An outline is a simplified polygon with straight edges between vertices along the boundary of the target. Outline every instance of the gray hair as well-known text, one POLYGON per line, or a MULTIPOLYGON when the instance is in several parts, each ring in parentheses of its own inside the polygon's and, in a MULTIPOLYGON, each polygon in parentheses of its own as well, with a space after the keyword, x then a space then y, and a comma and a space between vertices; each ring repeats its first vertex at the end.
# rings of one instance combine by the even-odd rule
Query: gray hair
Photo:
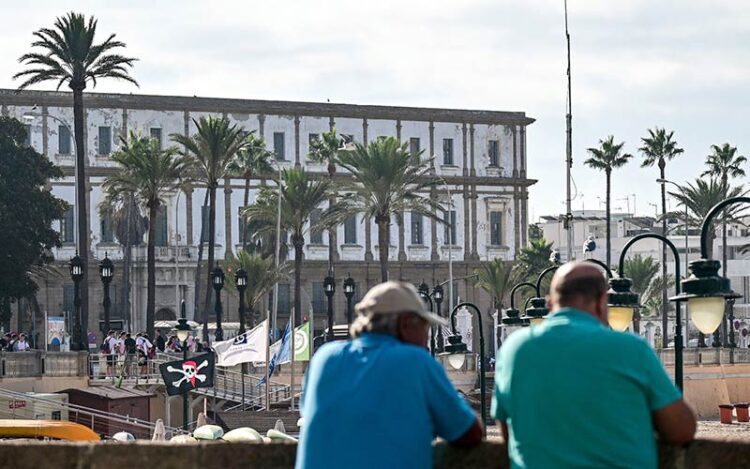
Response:
POLYGON ((390 335, 396 337, 398 332, 398 322, 401 314, 364 313, 366 314, 359 314, 350 327, 350 334, 353 338, 357 338, 366 333, 378 333, 390 335))

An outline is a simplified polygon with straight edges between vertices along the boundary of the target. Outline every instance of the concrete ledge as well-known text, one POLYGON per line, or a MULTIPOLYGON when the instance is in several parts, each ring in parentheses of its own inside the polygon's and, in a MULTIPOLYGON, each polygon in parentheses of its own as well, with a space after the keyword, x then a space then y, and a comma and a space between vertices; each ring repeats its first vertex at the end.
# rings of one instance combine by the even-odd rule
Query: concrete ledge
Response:
MULTIPOLYGON (((209 442, 181 445, 143 441, 129 444, 106 442, 95 444, 17 440, 0 441, 0 467, 11 467, 15 469, 37 469, 47 467, 101 469, 122 468, 181 469, 195 467, 203 469, 255 468, 294 468, 296 445, 292 443, 256 444, 209 442)), ((661 447, 659 455, 659 467, 663 469, 693 469, 723 467, 746 467, 750 457, 750 442, 726 440, 697 440, 687 448, 661 447)), ((440 469, 457 468, 489 468, 504 469, 509 467, 505 457, 505 445, 500 442, 487 442, 474 449, 453 448, 441 442, 435 445, 435 467, 440 469)))

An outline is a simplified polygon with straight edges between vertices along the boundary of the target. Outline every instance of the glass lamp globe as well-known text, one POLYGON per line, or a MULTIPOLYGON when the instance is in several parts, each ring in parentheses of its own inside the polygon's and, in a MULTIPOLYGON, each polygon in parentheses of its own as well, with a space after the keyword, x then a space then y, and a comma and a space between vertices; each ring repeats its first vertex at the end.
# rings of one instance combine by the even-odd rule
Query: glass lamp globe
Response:
POLYGON ((447 359, 451 367, 455 370, 461 369, 464 365, 466 358, 466 353, 455 353, 448 355, 447 359))
POLYGON ((716 331, 723 319, 725 306, 725 297, 712 296, 710 297, 694 297, 688 299, 688 307, 691 319, 698 330, 704 334, 711 334, 716 331))
POLYGON ((181 343, 185 342, 189 336, 190 331, 188 330, 183 330, 177 329, 176 331, 176 335, 178 339, 181 343))
POLYGON ((622 332, 626 331, 632 321, 634 313, 634 309, 632 307, 624 306, 609 306, 608 320, 610 327, 614 330, 622 332))
POLYGON ((529 321, 532 326, 536 326, 541 325, 544 321, 545 318, 543 317, 529 317, 529 321))

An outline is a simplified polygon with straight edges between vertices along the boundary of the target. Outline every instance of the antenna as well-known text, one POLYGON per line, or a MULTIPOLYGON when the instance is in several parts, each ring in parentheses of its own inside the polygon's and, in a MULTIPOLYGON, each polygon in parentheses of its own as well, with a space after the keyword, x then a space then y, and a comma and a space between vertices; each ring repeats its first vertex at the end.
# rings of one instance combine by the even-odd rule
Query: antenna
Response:
POLYGON ((567 45, 567 91, 566 136, 566 214, 564 226, 566 231, 567 247, 567 261, 573 260, 573 242, 572 211, 571 189, 572 147, 572 104, 571 81, 570 39, 568 28, 567 0, 564 3, 565 25, 565 33, 567 45))

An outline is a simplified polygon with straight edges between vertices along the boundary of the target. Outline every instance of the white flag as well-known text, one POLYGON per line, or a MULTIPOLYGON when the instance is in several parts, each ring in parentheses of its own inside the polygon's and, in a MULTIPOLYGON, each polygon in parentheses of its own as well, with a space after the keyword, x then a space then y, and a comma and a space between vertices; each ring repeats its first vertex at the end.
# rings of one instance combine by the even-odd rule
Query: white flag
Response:
POLYGON ((214 342, 213 347, 217 356, 217 366, 233 366, 240 363, 253 362, 266 362, 266 343, 268 339, 268 322, 266 320, 251 330, 230 340, 219 342, 214 342))

